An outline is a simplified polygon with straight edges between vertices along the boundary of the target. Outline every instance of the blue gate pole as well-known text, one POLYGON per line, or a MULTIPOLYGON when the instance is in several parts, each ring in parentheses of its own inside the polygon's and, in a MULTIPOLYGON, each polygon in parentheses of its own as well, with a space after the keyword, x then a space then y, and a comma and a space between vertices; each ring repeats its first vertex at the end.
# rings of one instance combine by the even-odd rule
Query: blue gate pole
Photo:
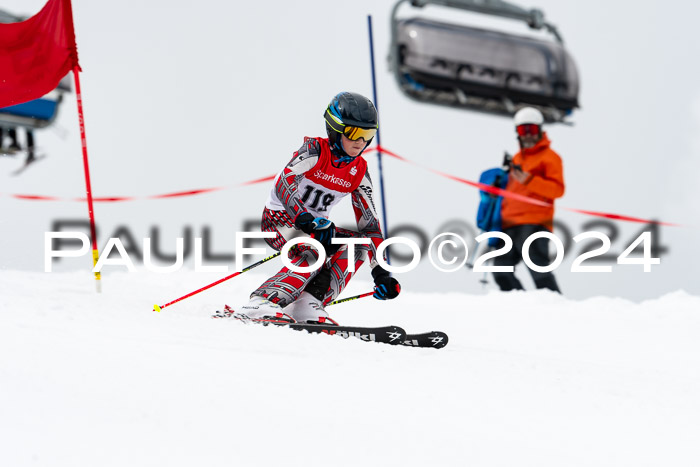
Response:
MULTIPOLYGON (((380 129, 378 128, 376 136, 377 144, 380 148, 377 152, 379 175, 380 195, 382 211, 382 219, 385 235, 388 236, 387 212, 386 208, 383 175, 382 154, 381 150, 380 129)), ((370 50, 371 72, 372 78, 373 100, 378 113, 379 111, 379 107, 376 86, 375 63, 374 55, 373 38, 372 17, 368 14, 368 25, 370 50)), ((389 249, 386 249, 386 255, 387 263, 390 264, 390 258, 389 249)))

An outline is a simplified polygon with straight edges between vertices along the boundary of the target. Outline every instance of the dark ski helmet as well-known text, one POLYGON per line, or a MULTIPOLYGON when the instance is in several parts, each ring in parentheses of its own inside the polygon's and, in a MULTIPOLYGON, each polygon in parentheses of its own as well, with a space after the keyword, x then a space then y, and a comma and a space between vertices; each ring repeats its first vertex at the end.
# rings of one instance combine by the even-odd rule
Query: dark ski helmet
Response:
POLYGON ((340 135, 345 134, 350 140, 356 140, 361 137, 365 139, 367 148, 378 130, 378 118, 376 108, 369 99, 357 93, 347 92, 341 92, 334 97, 329 104, 324 114, 329 142, 332 149, 340 152, 340 155, 349 157, 343 149, 340 135))

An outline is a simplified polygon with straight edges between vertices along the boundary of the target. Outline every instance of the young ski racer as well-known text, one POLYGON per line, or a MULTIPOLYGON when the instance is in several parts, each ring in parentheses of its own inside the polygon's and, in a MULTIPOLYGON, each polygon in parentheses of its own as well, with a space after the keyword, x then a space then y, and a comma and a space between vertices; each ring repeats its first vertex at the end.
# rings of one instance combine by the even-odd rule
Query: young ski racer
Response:
MULTIPOLYGON (((376 251, 383 238, 372 196, 372 185, 362 153, 370 144, 377 131, 378 125, 377 111, 369 99, 357 93, 343 92, 333 97, 324 114, 328 138, 305 137, 304 143, 276 178, 263 212, 261 227, 264 232, 272 232, 276 236, 265 241, 279 252, 287 241, 301 232, 312 237, 322 244, 328 256, 322 267, 312 272, 300 273, 284 267, 251 294, 249 303, 236 310, 233 317, 245 320, 261 321, 336 324, 323 308, 343 291, 354 274, 348 271, 349 260, 354 262, 356 271, 368 258, 375 287, 374 297, 383 300, 396 298, 400 291, 399 283, 376 262, 376 251), (333 207, 350 194, 358 231, 337 228, 328 218, 333 207), (370 239, 369 245, 355 245, 354 257, 348 258, 348 245, 337 245, 330 242, 335 237, 370 239)), ((302 243, 290 248, 290 260, 297 267, 305 267, 315 263, 320 254, 310 245, 302 243)))

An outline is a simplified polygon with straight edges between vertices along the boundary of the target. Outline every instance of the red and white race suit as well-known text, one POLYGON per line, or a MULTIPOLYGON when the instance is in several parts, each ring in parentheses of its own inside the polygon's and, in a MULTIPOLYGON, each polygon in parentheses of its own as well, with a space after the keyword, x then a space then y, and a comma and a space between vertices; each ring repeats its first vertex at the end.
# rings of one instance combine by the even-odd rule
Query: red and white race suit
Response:
MULTIPOLYGON (((350 162, 340 163, 332 153, 327 138, 306 138, 301 148, 295 152, 292 159, 276 177, 264 210, 261 225, 263 231, 276 233, 275 238, 266 240, 270 246, 279 251, 289 239, 300 234, 294 227, 294 220, 300 213, 309 212, 315 217, 328 217, 332 208, 346 196, 350 194, 357 223, 358 231, 336 228, 336 237, 365 237, 371 240, 370 245, 356 245, 354 259, 356 272, 368 257, 373 268, 376 264, 376 251, 383 238, 372 196, 372 183, 368 174, 366 161, 359 155, 350 162)), ((262 296, 285 307, 298 298, 306 285, 318 272, 298 273, 284 267, 275 275, 263 283, 253 294, 262 296)), ((331 269, 331 286, 324 299, 324 305, 338 297, 353 275, 348 270, 347 246, 343 246, 328 259, 323 267, 331 269)), ((294 265, 304 267, 314 263, 319 256, 316 250, 301 243, 290 250, 290 258, 294 265)))

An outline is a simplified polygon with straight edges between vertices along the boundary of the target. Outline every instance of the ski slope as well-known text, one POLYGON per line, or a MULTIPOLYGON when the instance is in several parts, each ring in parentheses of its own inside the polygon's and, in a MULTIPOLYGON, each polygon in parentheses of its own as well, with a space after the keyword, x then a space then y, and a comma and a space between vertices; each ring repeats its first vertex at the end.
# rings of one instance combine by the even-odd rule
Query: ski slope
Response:
MULTIPOLYGON (((224 303, 239 304, 265 277, 253 271, 156 313, 151 309, 223 276, 182 271, 176 274, 107 273, 102 295, 96 294, 89 273, 36 273, 1 270, 0 283, 0 464, 7 466, 391 466, 452 465, 477 466, 697 466, 700 458, 700 299, 680 291, 638 304, 621 299, 599 298, 575 301, 547 292, 481 295, 404 293, 391 303, 368 298, 337 305, 328 311, 343 324, 398 324, 410 332, 438 329, 448 332, 451 343, 441 350, 400 347, 210 319, 210 312, 224 303)), ((369 289, 369 282, 351 283, 351 294, 369 289)))

